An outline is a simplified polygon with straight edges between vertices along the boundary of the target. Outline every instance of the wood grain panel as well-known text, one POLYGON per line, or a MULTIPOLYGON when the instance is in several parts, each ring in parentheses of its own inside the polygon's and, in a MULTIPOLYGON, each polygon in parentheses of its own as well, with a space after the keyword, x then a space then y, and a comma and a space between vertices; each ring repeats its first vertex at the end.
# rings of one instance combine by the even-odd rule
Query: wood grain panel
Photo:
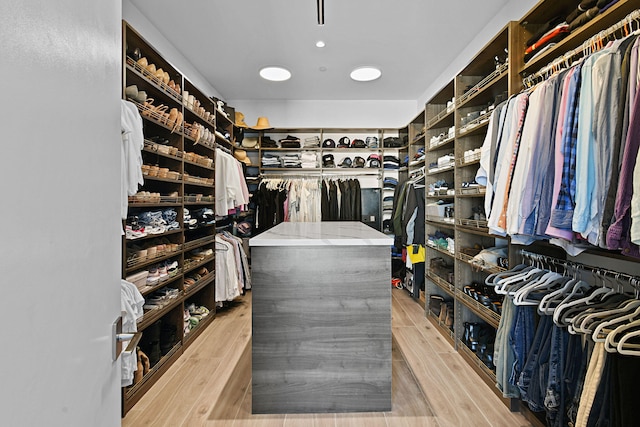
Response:
POLYGON ((254 413, 270 413, 359 412, 389 410, 391 406, 391 309, 390 264, 387 247, 255 247, 252 254, 253 286, 253 337, 252 388, 254 413))

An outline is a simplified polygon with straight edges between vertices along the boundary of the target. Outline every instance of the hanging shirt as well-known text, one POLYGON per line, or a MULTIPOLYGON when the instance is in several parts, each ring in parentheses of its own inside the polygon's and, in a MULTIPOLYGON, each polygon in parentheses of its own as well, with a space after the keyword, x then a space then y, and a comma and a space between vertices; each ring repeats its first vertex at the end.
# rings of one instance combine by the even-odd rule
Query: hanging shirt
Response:
POLYGON ((143 125, 142 119, 135 104, 125 100, 121 100, 121 218, 126 220, 128 207, 128 197, 136 194, 138 190, 138 185, 145 185, 141 168, 142 164, 142 150, 144 146, 143 125))

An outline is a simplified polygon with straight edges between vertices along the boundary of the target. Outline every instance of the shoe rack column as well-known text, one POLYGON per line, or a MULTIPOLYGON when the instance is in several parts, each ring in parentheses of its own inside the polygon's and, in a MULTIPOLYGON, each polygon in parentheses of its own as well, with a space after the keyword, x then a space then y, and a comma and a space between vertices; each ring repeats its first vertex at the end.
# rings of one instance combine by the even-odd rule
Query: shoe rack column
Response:
POLYGON ((455 152, 455 254, 456 339, 458 350, 487 383, 493 386, 495 382, 493 359, 493 345, 501 311, 501 298, 493 292, 493 288, 483 285, 487 274, 505 270, 506 264, 477 264, 474 258, 484 248, 505 247, 504 262, 508 257, 508 240, 489 234, 484 210, 485 188, 475 181, 480 159, 480 150, 486 135, 490 117, 496 105, 507 99, 509 87, 509 69, 508 52, 510 33, 513 23, 509 23, 497 34, 455 79, 455 119, 456 129, 455 152))
POLYGON ((454 83, 452 80, 427 102, 425 110, 426 114, 425 133, 426 154, 424 166, 426 170, 425 177, 426 194, 425 225, 427 251, 425 272, 426 314, 451 344, 455 346, 454 333, 455 277, 454 272, 455 247, 454 240, 455 225, 453 219, 454 207, 454 178, 453 151, 455 138, 454 125, 454 83))
POLYGON ((138 347, 140 355, 144 354, 142 368, 136 372, 133 385, 123 388, 123 416, 132 407, 182 353, 184 347, 213 320, 215 308, 214 291, 215 265, 214 234, 214 143, 215 117, 212 103, 138 33, 123 21, 123 98, 135 104, 143 120, 144 147, 142 151, 144 185, 136 195, 129 197, 128 214, 125 224, 126 234, 123 239, 123 258, 122 277, 135 284, 145 299, 144 314, 136 326, 142 334, 138 347))

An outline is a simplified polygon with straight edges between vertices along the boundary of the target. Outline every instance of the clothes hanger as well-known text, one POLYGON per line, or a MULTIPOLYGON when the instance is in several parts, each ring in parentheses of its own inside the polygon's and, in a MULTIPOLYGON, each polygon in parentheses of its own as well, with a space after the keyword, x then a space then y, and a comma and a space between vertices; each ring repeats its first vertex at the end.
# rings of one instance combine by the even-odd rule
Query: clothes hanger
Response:
POLYGON ((640 306, 635 306, 637 307, 630 308, 631 312, 625 312, 628 313, 621 316, 619 315, 610 320, 604 321, 597 325, 593 331, 592 338, 594 342, 605 342, 607 335, 617 329, 617 327, 609 328, 609 327, 621 324, 629 324, 633 323, 640 314, 640 306))
MULTIPOLYGON (((604 339, 604 347, 607 352, 613 353, 618 351, 618 345, 623 338, 627 334, 622 334, 626 331, 630 331, 629 334, 634 334, 629 338, 633 337, 638 330, 635 328, 640 328, 640 320, 634 320, 634 321, 620 325, 614 329, 607 331, 602 331, 607 333, 604 339), (620 338, 617 341, 616 338, 620 338)), ((623 348, 624 351, 628 351, 627 350, 623 348)))
POLYGON ((598 325, 604 322, 614 319, 620 315, 628 312, 640 306, 640 300, 634 299, 630 299, 622 294, 618 295, 623 299, 613 298, 614 299, 603 303, 606 308, 600 307, 594 307, 588 312, 582 316, 576 319, 572 322, 574 331, 586 334, 593 334, 598 325))
MULTIPOLYGON (((640 329, 634 331, 626 333, 620 339, 616 346, 616 349, 619 354, 635 356, 640 356, 640 344, 636 343, 630 343, 626 342, 632 338, 640 336, 640 329)), ((607 349, 605 343, 605 350, 607 349)))
POLYGON ((543 291, 549 290, 562 284, 564 284, 563 278, 567 278, 561 274, 553 271, 549 271, 530 283, 519 288, 514 294, 514 305, 539 305, 540 301, 535 299, 526 299, 534 292, 538 294, 543 291))

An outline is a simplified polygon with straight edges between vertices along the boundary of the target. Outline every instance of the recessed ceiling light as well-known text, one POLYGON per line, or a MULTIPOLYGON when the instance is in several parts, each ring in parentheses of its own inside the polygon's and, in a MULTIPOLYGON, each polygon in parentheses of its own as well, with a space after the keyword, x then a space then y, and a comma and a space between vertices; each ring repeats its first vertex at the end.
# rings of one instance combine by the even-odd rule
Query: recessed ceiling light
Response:
POLYGON ((279 67, 263 67, 259 73, 261 77, 267 80, 274 81, 284 81, 288 80, 291 76, 291 72, 285 68, 279 67))
POLYGON ((321 48, 325 47, 325 42, 320 40, 316 42, 316 47, 321 48))
POLYGON ((353 80, 360 81, 371 81, 376 79, 381 76, 381 70, 375 67, 368 66, 364 67, 360 67, 355 69, 351 72, 350 76, 353 80))

